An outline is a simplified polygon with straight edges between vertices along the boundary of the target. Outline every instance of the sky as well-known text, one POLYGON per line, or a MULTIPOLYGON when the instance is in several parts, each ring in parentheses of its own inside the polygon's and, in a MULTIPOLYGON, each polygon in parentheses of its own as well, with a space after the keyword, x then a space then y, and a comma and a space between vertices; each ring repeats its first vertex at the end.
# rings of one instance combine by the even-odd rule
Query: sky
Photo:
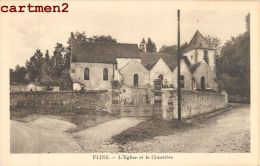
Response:
MULTIPOLYGON (((112 3, 104 2, 95 2, 85 2, 69 3, 69 13, 52 13, 30 14, 21 14, 11 15, 10 20, 10 43, 12 47, 11 52, 11 60, 10 67, 13 68, 18 64, 23 65, 34 53, 36 49, 41 49, 43 53, 47 49, 52 53, 57 42, 67 45, 67 42, 70 32, 80 31, 78 32, 86 31, 87 38, 93 35, 110 35, 120 43, 130 43, 139 44, 143 36, 147 40, 148 36, 155 42, 158 51, 162 45, 171 45, 176 44, 177 38, 177 8, 173 4, 165 2, 160 4, 147 3, 134 1, 130 3, 125 3, 117 1, 112 3)), ((199 30, 204 36, 207 35, 218 37, 223 44, 232 37, 245 32, 245 17, 248 11, 244 10, 215 10, 193 10, 183 9, 181 12, 181 43, 189 42, 196 31, 199 30)))

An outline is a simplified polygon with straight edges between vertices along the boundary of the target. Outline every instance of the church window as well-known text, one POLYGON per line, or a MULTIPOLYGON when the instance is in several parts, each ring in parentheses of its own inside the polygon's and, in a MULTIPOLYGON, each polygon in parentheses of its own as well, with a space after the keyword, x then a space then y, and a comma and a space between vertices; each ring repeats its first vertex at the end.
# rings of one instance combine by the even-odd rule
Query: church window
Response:
POLYGON ((208 50, 204 50, 204 60, 208 65, 209 63, 208 54, 208 50))
POLYGON ((103 80, 108 80, 108 69, 106 68, 104 68, 103 73, 103 80))
POLYGON ((134 74, 134 86, 138 86, 139 84, 139 78, 138 74, 134 74))
POLYGON ((89 80, 89 68, 85 68, 84 71, 84 80, 89 80))
POLYGON ((180 88, 184 88, 185 81, 184 76, 185 75, 181 75, 180 78, 180 88))

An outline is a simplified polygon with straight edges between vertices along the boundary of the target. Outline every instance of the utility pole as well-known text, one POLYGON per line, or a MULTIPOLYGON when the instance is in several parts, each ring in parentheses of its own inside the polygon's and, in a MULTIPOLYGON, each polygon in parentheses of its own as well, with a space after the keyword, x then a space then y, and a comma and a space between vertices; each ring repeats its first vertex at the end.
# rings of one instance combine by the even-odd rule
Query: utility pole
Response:
POLYGON ((178 8, 177 13, 178 26, 177 31, 177 58, 178 56, 177 60, 178 58, 177 78, 178 96, 178 120, 181 121, 181 94, 180 79, 180 55, 181 57, 180 52, 180 11, 178 8))

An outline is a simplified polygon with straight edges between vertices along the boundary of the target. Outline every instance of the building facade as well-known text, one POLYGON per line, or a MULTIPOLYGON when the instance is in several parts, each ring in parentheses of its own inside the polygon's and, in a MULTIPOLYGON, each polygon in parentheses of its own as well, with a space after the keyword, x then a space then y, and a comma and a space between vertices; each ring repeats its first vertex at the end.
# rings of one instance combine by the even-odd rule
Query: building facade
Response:
MULTIPOLYGON (((153 87, 154 79, 162 79, 162 88, 170 88, 177 89, 177 56, 173 54, 157 53, 139 52, 137 44, 107 43, 94 43, 74 41, 72 42, 71 65, 70 71, 73 82, 78 85, 74 90, 84 89, 87 90, 108 90, 112 89, 112 81, 118 81, 121 87, 136 88, 153 87)), ((216 76, 215 55, 215 50, 202 35, 199 31, 197 31, 187 46, 183 50, 180 63, 181 74, 180 78, 181 88, 189 90, 202 90, 211 89, 217 91, 218 88, 216 76)))

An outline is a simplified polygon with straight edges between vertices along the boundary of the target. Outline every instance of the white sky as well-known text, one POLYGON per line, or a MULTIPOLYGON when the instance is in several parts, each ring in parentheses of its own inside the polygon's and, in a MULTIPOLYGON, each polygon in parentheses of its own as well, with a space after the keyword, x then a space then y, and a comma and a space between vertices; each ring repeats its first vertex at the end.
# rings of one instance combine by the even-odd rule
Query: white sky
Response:
MULTIPOLYGON (((10 24, 10 33, 12 50, 11 51, 11 60, 10 67, 14 68, 15 64, 24 65, 26 60, 30 58, 39 47, 44 53, 47 48, 51 54, 57 41, 66 45, 70 32, 81 31, 85 31, 88 37, 95 35, 110 35, 121 43, 134 43, 139 44, 142 38, 150 37, 157 44, 157 51, 163 44, 168 45, 176 44, 177 36, 177 22, 176 15, 177 11, 176 6, 167 3, 167 2, 155 5, 151 3, 138 2, 136 1, 127 4, 118 1, 113 3, 103 2, 87 2, 69 3, 69 13, 54 13, 32 14, 15 14, 11 15, 10 24)), ((222 44, 232 36, 236 36, 245 31, 245 17, 248 12, 244 10, 181 10, 181 43, 189 42, 193 35, 197 29, 204 35, 209 35, 217 37, 221 39, 222 44)))

